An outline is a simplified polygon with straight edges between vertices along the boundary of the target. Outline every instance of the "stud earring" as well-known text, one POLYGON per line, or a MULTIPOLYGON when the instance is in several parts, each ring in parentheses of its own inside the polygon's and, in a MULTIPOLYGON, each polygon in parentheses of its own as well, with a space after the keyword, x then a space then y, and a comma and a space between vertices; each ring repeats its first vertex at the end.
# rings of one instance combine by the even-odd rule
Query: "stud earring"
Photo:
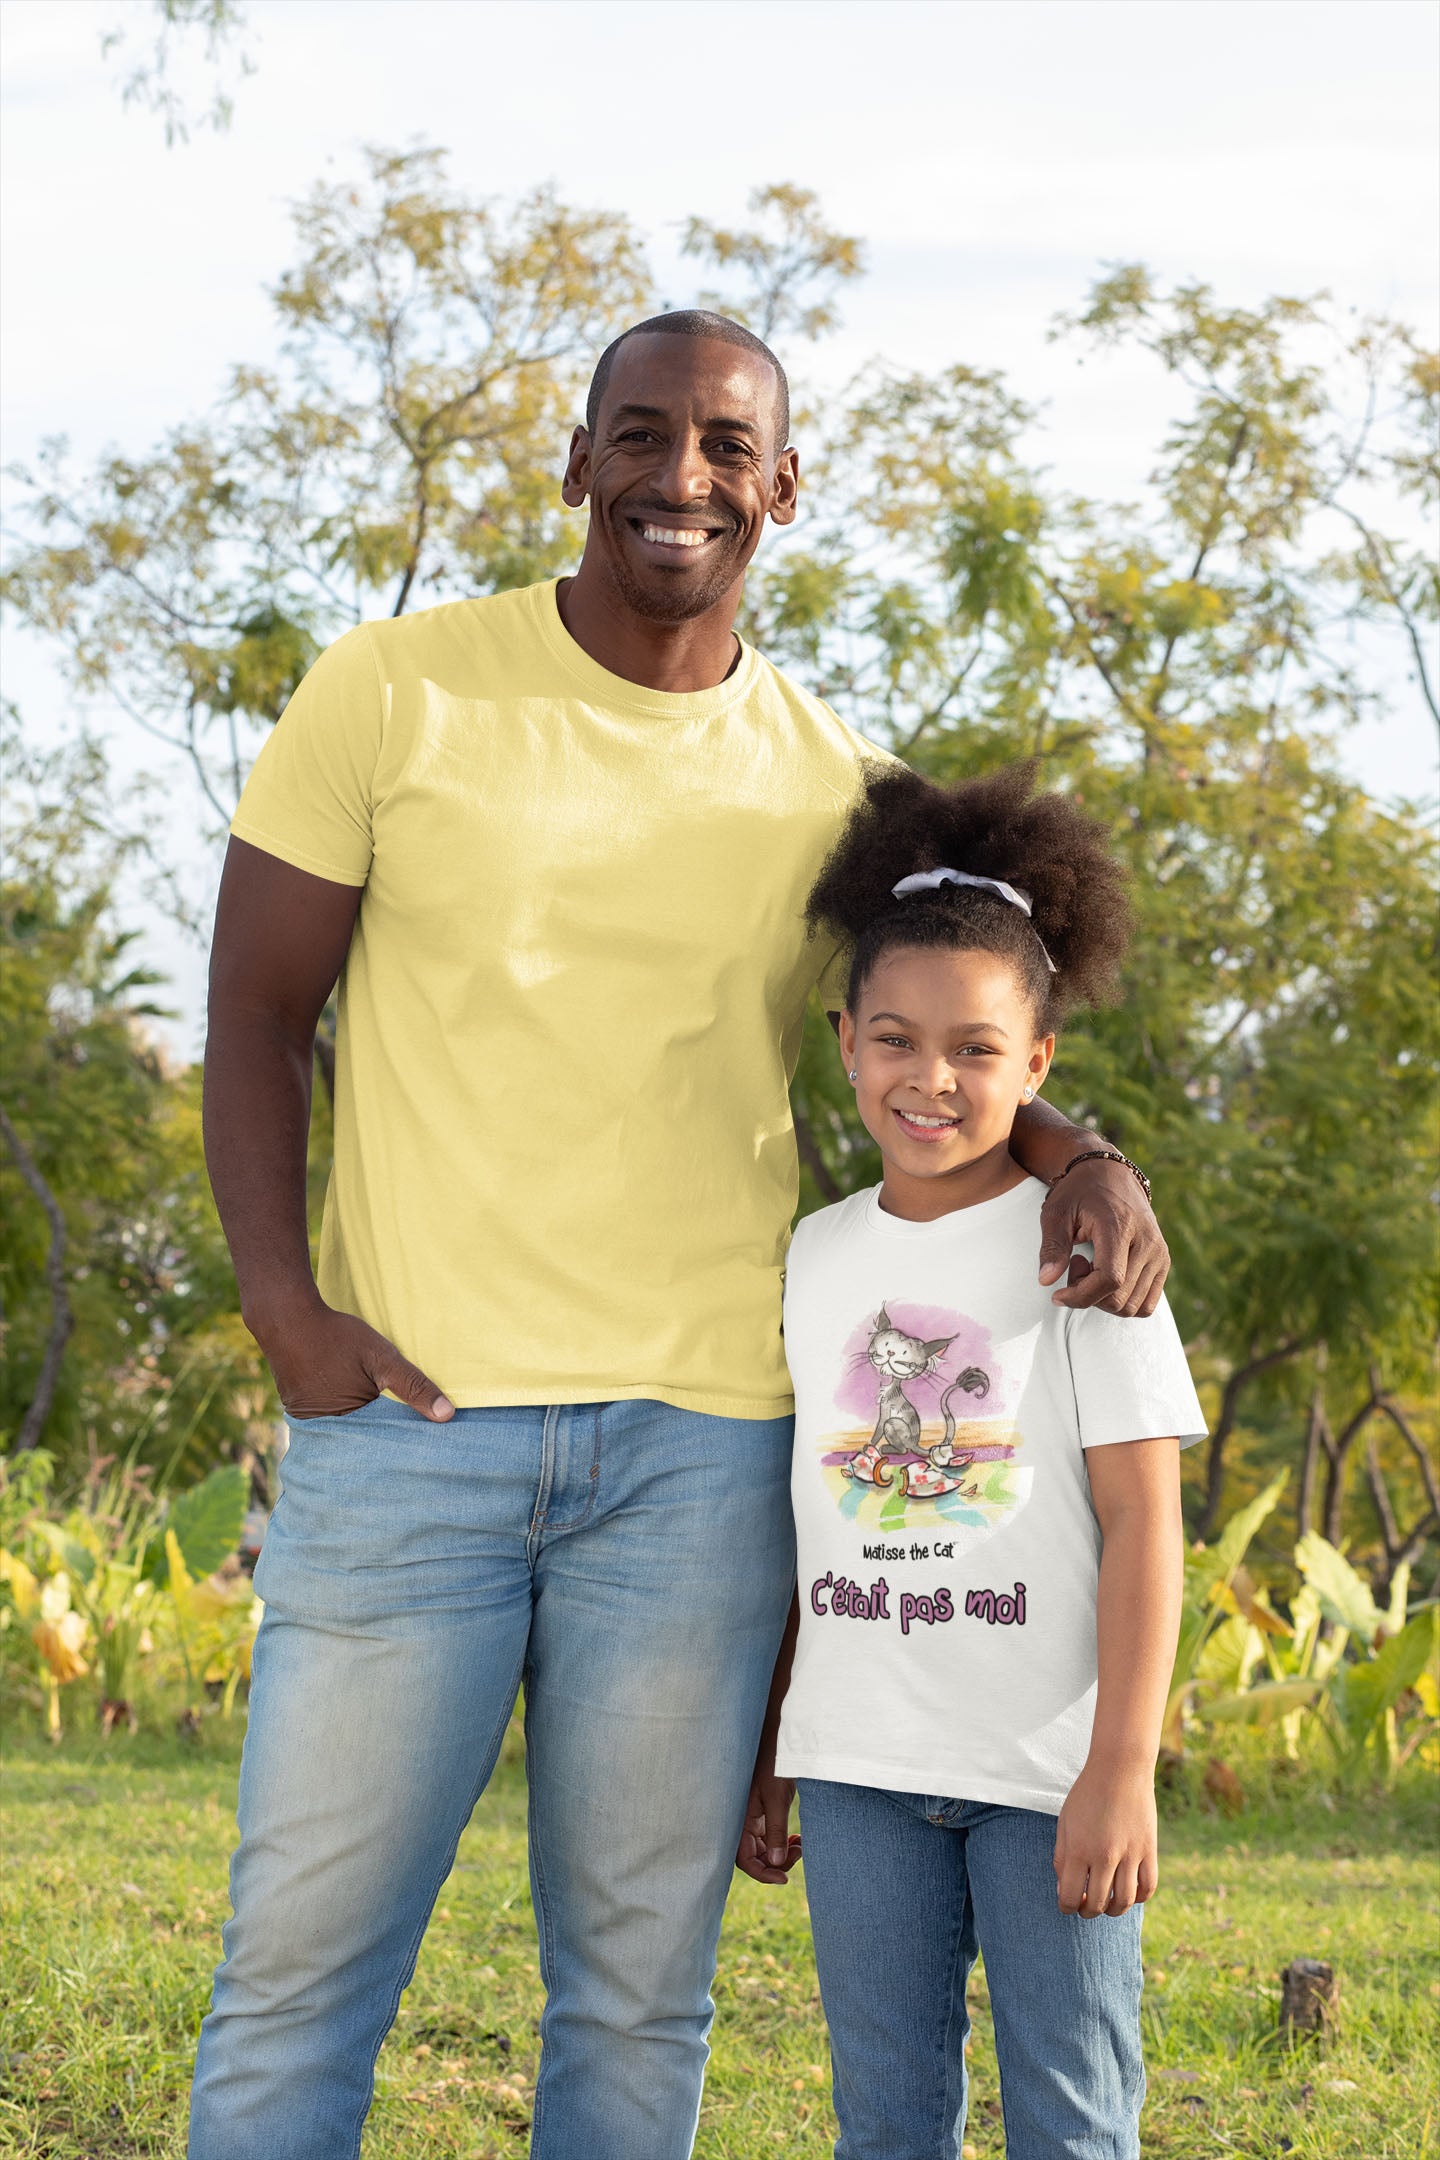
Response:
POLYGON ((1023 1100, 1027 1102, 1031 1100, 1035 1092, 1033 1085, 1027 1085, 1023 1091, 1023 1100))
POLYGON ((858 1081, 858 1069, 851 1068, 848 1074, 849 1081, 853 1084, 858 1081))

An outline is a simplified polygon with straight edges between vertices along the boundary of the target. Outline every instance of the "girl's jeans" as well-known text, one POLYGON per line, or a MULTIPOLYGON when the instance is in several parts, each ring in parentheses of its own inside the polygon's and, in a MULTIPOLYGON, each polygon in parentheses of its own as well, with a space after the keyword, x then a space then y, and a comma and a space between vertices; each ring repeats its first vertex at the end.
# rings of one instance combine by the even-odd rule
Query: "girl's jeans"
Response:
POLYGON ((1141 1907, 1121 1917, 1086 1920, 1059 1911, 1053 1867, 1055 1817, 1022 1809, 804 1779, 799 1785, 806 1879, 821 1993, 831 2035, 835 2105, 841 2129, 835 2160, 957 2160, 966 2115, 966 1981, 978 1949, 983 1951, 998 2055, 1007 2160, 1138 2160, 1138 2117, 1145 2089, 1140 2043, 1141 1907))
MULTIPOLYGON (((350 1415, 296 1423, 256 1581, 266 1609, 255 1652, 225 1955, 199 2045, 190 2127, 190 2160, 354 2160, 372 2091, 373 2068, 464 1826, 489 1778, 523 1678, 530 1796, 530 1867, 546 2001, 530 2151, 540 2160, 684 2160, 693 2143, 707 2048, 715 1951, 774 1660, 791 1593, 790 1420, 736 1421, 645 1402, 462 1411, 442 1426, 384 1398, 350 1415)), ((493 1954, 482 1930, 471 1946, 477 1966, 493 1954)))

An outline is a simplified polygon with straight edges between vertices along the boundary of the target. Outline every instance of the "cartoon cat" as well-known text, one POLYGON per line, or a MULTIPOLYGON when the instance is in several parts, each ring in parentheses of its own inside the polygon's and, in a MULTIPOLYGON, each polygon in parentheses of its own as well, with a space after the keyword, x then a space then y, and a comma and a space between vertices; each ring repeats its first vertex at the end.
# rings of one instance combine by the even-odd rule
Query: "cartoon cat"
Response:
POLYGON ((959 1488, 974 1456, 953 1449, 957 1425, 949 1407, 952 1396, 959 1390, 983 1396, 989 1392, 990 1378, 979 1366, 968 1367, 947 1387, 939 1405, 944 1419, 943 1437, 927 1451, 922 1449, 922 1421, 919 1411, 904 1392, 904 1384, 934 1370, 955 1336, 926 1340, 894 1327, 883 1304, 872 1327, 867 1356, 882 1380, 872 1438, 845 1469, 845 1475, 884 1487, 893 1482, 893 1467, 886 1459, 889 1455, 927 1453, 925 1466, 902 1465, 900 1476, 901 1491, 914 1497, 930 1497, 959 1488))

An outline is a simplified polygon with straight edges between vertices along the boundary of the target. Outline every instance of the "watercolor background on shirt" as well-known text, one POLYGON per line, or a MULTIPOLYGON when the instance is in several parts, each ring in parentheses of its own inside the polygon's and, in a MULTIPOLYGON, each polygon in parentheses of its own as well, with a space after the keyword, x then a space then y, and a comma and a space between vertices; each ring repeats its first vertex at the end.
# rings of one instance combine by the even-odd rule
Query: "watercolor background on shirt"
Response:
MULTIPOLYGON (((930 1369, 903 1383, 903 1392, 922 1418, 922 1444, 928 1448, 943 1437, 940 1398, 966 1367, 980 1366, 990 1381, 982 1415, 961 1415, 972 1401, 964 1392, 951 1398, 956 1425, 955 1447, 974 1454, 965 1489, 931 1498, 903 1495, 896 1485, 881 1489, 845 1476, 845 1468, 872 1437, 883 1380, 868 1356, 879 1308, 871 1308, 844 1341, 835 1404, 850 1420, 845 1427, 820 1435, 815 1443, 824 1480, 845 1519, 872 1531, 888 1533, 942 1521, 955 1538, 957 1554, 979 1544, 1026 1504, 1033 1481, 1033 1468, 1013 1460, 1024 1439, 1015 1422, 1011 1389, 994 1356, 990 1332, 966 1315, 933 1305, 887 1300, 882 1307, 893 1328, 924 1341, 953 1338, 930 1369)), ((895 1464, 924 1461, 920 1454, 891 1457, 895 1464)))

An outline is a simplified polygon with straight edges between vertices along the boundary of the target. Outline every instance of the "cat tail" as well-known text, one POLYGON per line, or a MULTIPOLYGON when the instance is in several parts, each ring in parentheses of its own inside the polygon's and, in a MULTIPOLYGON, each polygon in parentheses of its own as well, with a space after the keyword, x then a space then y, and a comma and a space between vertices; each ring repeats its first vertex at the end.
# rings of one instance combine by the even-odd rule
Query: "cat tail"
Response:
POLYGON ((963 1370, 945 1391, 941 1399, 940 1406, 944 1420, 944 1432, 940 1446, 949 1449, 955 1438, 956 1424, 950 1408, 951 1397, 959 1390, 983 1397, 989 1393, 990 1378, 981 1368, 972 1366, 963 1370))

